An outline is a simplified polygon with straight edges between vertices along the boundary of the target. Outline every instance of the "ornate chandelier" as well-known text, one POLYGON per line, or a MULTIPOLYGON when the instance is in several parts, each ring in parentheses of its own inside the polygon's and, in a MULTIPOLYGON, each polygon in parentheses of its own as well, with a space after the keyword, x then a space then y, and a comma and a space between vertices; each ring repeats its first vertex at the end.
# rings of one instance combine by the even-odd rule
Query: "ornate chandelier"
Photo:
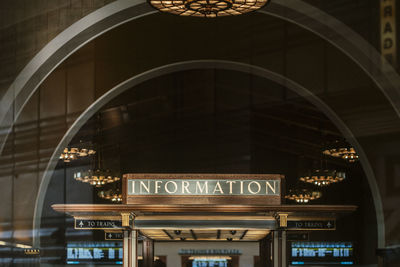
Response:
POLYGON ((118 174, 113 173, 109 170, 104 171, 99 169, 93 171, 91 170, 83 171, 79 171, 74 173, 74 179, 81 182, 88 183, 94 186, 99 187, 100 187, 106 184, 115 182, 120 180, 120 178, 118 174))
POLYGON ((122 202, 122 194, 117 190, 110 189, 108 190, 103 190, 98 192, 98 196, 101 198, 108 200, 112 200, 110 201, 115 202, 119 203, 122 202))
POLYGON ((307 189, 295 189, 293 190, 289 190, 289 193, 284 197, 287 199, 296 201, 298 203, 308 203, 313 200, 318 199, 322 196, 322 193, 318 191, 315 191, 307 189))
POLYGON ((346 160, 349 162, 353 162, 357 161, 359 157, 354 148, 352 147, 344 141, 335 141, 335 142, 329 145, 323 150, 323 154, 328 155, 334 157, 341 158, 346 160))
POLYGON ((101 118, 99 113, 97 119, 97 145, 98 151, 95 158, 93 160, 93 168, 88 170, 74 172, 74 179, 81 182, 88 183, 93 186, 100 187, 106 184, 112 183, 116 182, 120 180, 120 175, 102 167, 103 160, 102 155, 103 157, 103 151, 101 146, 102 142, 101 133, 101 118))
POLYGON ((307 174, 300 177, 299 176, 299 180, 304 182, 313 184, 319 186, 325 186, 342 181, 346 178, 345 172, 339 172, 335 170, 315 170, 307 174))
POLYGON ((85 157, 88 156, 93 155, 97 152, 94 149, 84 148, 73 147, 69 148, 67 147, 66 149, 65 147, 59 158, 65 162, 70 162, 79 158, 85 157))
POLYGON ((210 17, 216 17, 234 15, 238 15, 250 12, 259 9, 267 4, 271 0, 148 0, 149 3, 155 8, 163 12, 166 12, 182 16, 210 17))

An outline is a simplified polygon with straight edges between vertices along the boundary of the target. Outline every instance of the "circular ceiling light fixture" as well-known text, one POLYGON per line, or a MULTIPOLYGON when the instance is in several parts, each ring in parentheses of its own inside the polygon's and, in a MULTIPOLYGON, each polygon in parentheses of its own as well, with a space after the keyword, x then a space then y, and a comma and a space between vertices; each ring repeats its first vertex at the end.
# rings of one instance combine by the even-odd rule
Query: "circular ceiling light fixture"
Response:
POLYGON ((254 11, 261 8, 267 4, 271 0, 148 0, 149 3, 155 8, 163 12, 171 13, 177 15, 184 16, 207 17, 213 18, 217 17, 235 15, 239 15, 254 11))
POLYGON ((341 172, 334 170, 315 170, 313 171, 300 177, 299 180, 303 182, 310 183, 319 186, 328 186, 328 185, 342 181, 346 178, 346 176, 345 172, 341 172))
POLYGON ((108 170, 104 170, 106 171, 99 169, 96 170, 78 171, 74 173, 74 179, 81 182, 88 183, 93 186, 100 187, 106 184, 115 182, 120 180, 120 179, 119 175, 115 174, 108 170))
POLYGON ((95 150, 87 148, 85 148, 71 147, 71 148, 65 147, 59 158, 65 162, 70 162, 79 158, 90 156, 95 154, 96 152, 95 150))
POLYGON ((334 157, 341 158, 348 161, 349 162, 353 162, 357 161, 359 157, 354 148, 350 146, 347 142, 343 141, 338 141, 338 140, 326 146, 322 153, 325 155, 328 155, 334 157))
POLYGON ((289 193, 284 197, 287 199, 296 201, 298 203, 308 203, 313 200, 321 198, 322 194, 321 192, 307 189, 291 189, 293 190, 289 190, 289 193))
POLYGON ((98 192, 98 196, 101 198, 108 200, 110 200, 113 202, 119 203, 122 202, 122 194, 117 190, 110 189, 108 190, 103 190, 98 192))

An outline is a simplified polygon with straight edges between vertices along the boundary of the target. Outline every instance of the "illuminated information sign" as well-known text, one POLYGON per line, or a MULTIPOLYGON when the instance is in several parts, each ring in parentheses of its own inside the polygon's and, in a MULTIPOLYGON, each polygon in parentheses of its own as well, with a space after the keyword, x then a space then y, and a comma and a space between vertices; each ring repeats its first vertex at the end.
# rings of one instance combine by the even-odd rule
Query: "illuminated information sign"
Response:
POLYGON ((105 240, 122 240, 123 238, 123 233, 121 232, 105 232, 105 240))
POLYGON ((352 242, 291 242, 291 265, 310 265, 315 264, 338 265, 350 265, 354 264, 353 246, 352 242))
POLYGON ((257 196, 280 196, 280 180, 229 180, 223 179, 219 180, 215 179, 212 180, 178 179, 128 179, 128 195, 179 195, 183 196, 200 195, 216 196, 214 195, 257 196))
POLYGON ((290 230, 335 230, 336 227, 335 220, 303 220, 299 221, 288 221, 287 224, 287 229, 290 230))
POLYGON ((68 243, 67 246, 67 257, 66 255, 67 264, 92 264, 90 263, 99 264, 122 264, 123 250, 121 242, 77 242, 73 243, 68 243))
POLYGON ((113 220, 93 219, 85 219, 75 218, 75 229, 122 229, 122 221, 120 220, 113 220))

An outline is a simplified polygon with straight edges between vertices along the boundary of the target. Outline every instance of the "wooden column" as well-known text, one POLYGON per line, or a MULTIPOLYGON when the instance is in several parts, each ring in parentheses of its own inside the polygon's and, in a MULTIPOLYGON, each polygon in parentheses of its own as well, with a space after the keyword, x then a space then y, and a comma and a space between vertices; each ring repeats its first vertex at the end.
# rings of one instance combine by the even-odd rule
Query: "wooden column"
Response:
POLYGON ((128 229, 129 230, 124 230, 123 235, 124 233, 123 244, 123 267, 138 267, 137 256, 137 231, 128 229))
POLYGON ((287 237, 287 231, 285 230, 281 230, 281 266, 283 267, 287 267, 287 243, 286 245, 287 237))
POLYGON ((129 234, 130 230, 124 230, 123 233, 123 267, 129 267, 129 234))
POLYGON ((280 252, 279 235, 279 231, 275 230, 276 231, 272 231, 273 235, 273 243, 272 241, 273 249, 273 255, 272 259, 273 263, 273 267, 281 267, 280 264, 281 263, 280 258, 280 252))
POLYGON ((271 261, 272 255, 272 235, 271 233, 259 241, 259 249, 260 247, 259 256, 259 266, 257 267, 272 267, 272 259, 271 261))
POLYGON ((287 253, 286 236, 287 234, 285 230, 278 229, 280 230, 277 230, 273 231, 273 267, 287 267, 287 253))
POLYGON ((129 267, 138 267, 138 263, 137 256, 138 255, 137 250, 137 238, 138 234, 137 230, 132 230, 130 231, 129 254, 129 267))
POLYGON ((142 251, 143 259, 143 267, 153 267, 154 265, 154 242, 153 240, 149 238, 145 238, 143 241, 142 251))

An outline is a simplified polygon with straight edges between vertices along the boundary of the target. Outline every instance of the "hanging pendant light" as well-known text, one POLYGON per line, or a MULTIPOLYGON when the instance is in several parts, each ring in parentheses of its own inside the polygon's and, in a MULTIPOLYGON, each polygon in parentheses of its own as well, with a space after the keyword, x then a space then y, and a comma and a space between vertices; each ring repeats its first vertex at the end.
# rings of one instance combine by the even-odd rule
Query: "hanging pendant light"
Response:
POLYGON ((298 203, 305 204, 309 203, 310 201, 315 200, 321 198, 322 194, 320 191, 317 191, 309 189, 291 189, 287 195, 284 197, 287 199, 292 200, 298 203))
POLYGON ((99 113, 98 118, 97 141, 99 147, 98 152, 94 160, 94 164, 93 169, 86 170, 84 171, 80 171, 74 172, 74 179, 81 182, 88 183, 94 186, 99 187, 103 186, 103 185, 116 182, 120 180, 120 174, 115 172, 108 169, 103 169, 103 153, 101 145, 102 141, 101 136, 101 119, 99 113))
POLYGON ((115 182, 120 180, 120 176, 118 174, 114 173, 109 170, 104 170, 98 169, 96 170, 78 171, 74 173, 74 179, 81 182, 88 183, 94 186, 99 187, 100 187, 106 184, 115 182))
POLYGON ((118 203, 122 202, 122 194, 121 194, 119 189, 110 189, 106 190, 102 190, 98 192, 98 196, 101 198, 112 201, 113 202, 118 203))
POLYGON ((328 185, 342 181, 346 178, 346 176, 345 172, 341 172, 334 170, 329 170, 327 169, 319 170, 320 169, 311 171, 304 175, 300 177, 299 178, 300 181, 312 184, 319 186, 328 186, 328 185))
POLYGON ((239 15, 254 11, 261 8, 271 1, 269 0, 148 0, 149 4, 161 12, 165 12, 181 16, 186 16, 205 17, 212 18, 224 16, 239 15))
POLYGON ((59 158, 65 162, 70 162, 77 159, 93 155, 97 152, 94 149, 90 148, 85 148, 83 144, 81 144, 78 146, 68 147, 64 148, 64 149, 59 158))
POLYGON ((347 143, 346 141, 342 140, 336 140, 325 147, 322 152, 325 156, 326 155, 334 157, 341 158, 349 162, 353 162, 358 161, 359 157, 354 148, 347 143))

